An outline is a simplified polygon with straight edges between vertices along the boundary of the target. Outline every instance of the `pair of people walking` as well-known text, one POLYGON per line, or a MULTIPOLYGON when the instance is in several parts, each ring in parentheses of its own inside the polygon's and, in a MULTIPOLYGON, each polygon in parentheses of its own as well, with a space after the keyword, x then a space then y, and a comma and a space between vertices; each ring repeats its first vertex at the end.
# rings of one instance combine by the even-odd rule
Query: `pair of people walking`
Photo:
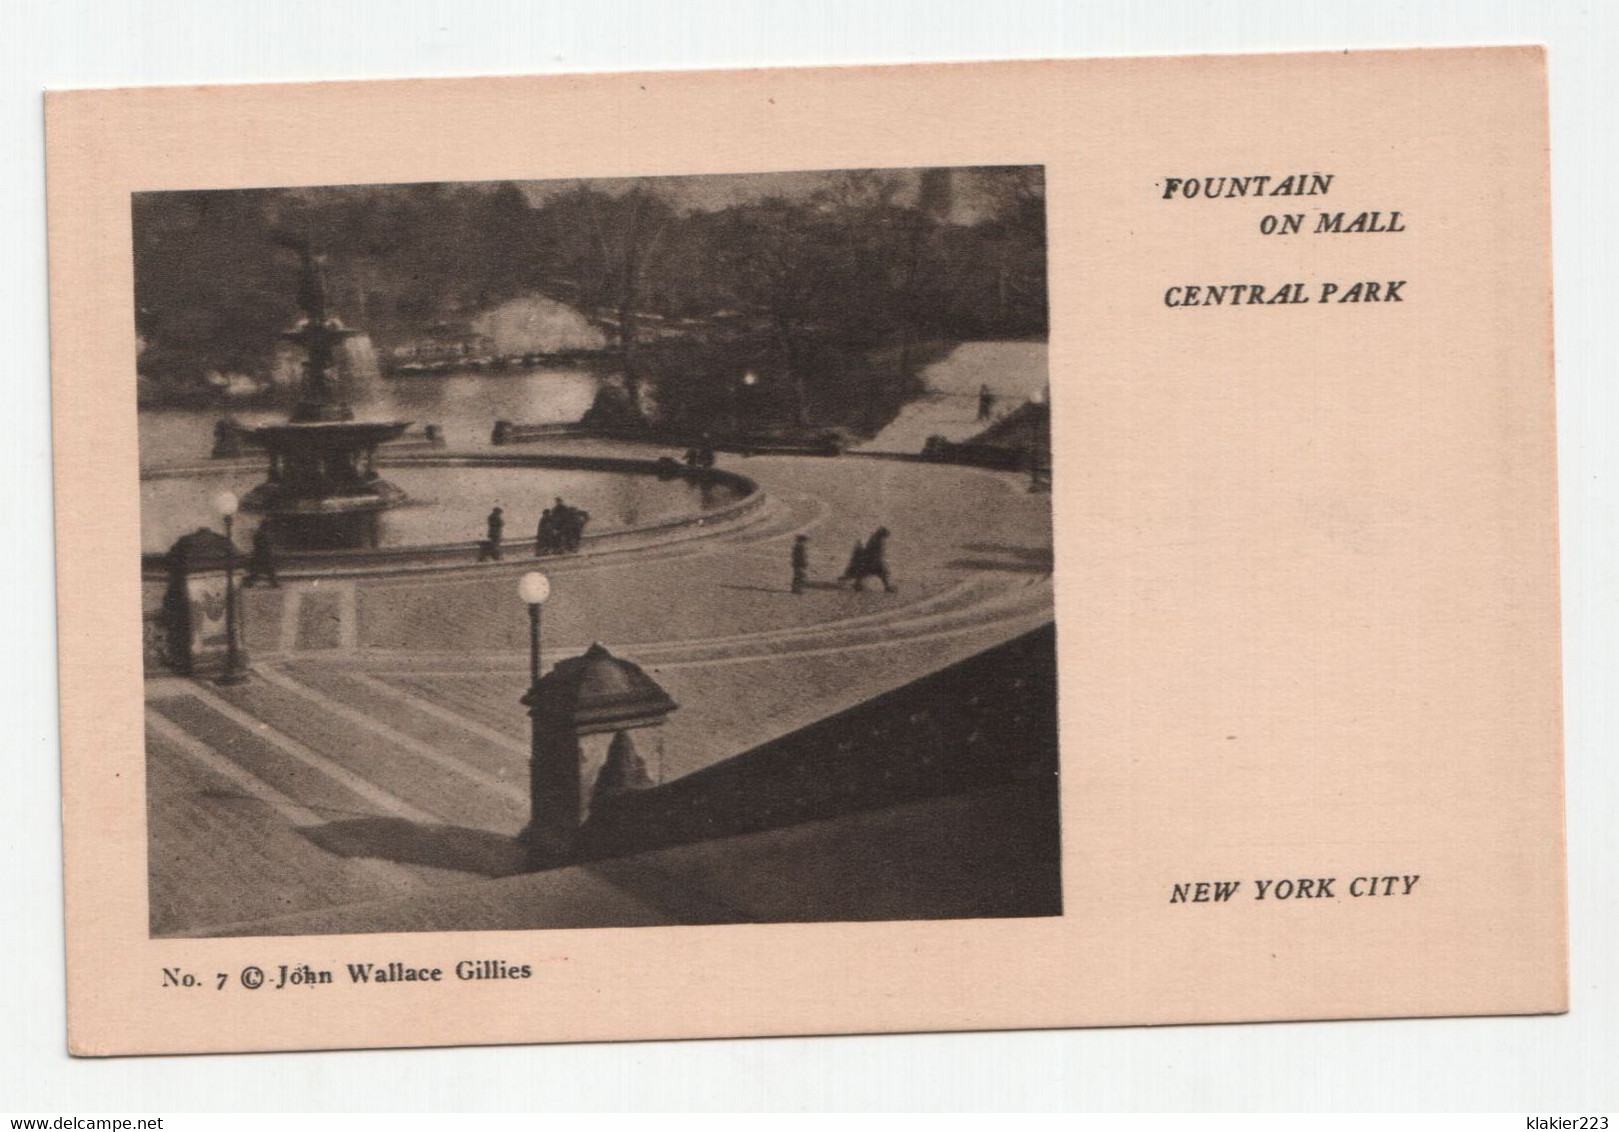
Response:
MULTIPOLYGON (((856 542, 848 564, 838 583, 852 583, 854 589, 864 591, 866 578, 876 578, 881 582, 886 593, 893 593, 898 588, 892 583, 886 562, 886 544, 890 533, 885 526, 879 528, 864 542, 856 542)), ((808 536, 801 534, 795 537, 791 555, 792 579, 792 593, 801 594, 808 585, 808 536)))
POLYGON ((557 496, 553 506, 544 510, 538 523, 534 553, 536 557, 560 553, 573 553, 579 549, 583 531, 589 519, 589 513, 582 509, 567 505, 557 496))

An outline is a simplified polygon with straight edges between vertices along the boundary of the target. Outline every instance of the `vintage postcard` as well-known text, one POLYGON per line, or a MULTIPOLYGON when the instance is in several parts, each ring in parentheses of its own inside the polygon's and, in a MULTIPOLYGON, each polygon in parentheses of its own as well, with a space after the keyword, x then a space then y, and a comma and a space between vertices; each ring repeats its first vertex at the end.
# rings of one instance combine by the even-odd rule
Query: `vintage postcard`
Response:
POLYGON ((1535 1012, 1567 1009, 1545 55, 1537 47, 53 92, 47 106, 70 1049, 86 1055, 1535 1012))

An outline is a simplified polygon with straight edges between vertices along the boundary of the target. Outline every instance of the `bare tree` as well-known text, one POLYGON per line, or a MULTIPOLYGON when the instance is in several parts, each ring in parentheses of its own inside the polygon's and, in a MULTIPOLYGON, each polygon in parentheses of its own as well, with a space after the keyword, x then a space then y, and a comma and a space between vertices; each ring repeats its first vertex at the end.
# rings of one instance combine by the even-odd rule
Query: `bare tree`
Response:
POLYGON ((828 290, 828 243, 812 219, 812 210, 803 205, 775 197, 730 210, 728 230, 719 254, 719 266, 728 282, 728 289, 739 306, 765 318, 773 342, 782 359, 792 393, 795 423, 808 424, 808 403, 803 353, 806 339, 826 301, 828 290))
POLYGON ((1039 166, 989 167, 973 170, 972 184, 978 206, 985 215, 985 221, 1002 235, 996 254, 996 295, 999 315, 1004 321, 1015 302, 1045 304, 1046 242, 1044 168, 1039 166))
POLYGON ((642 383, 636 356, 647 271, 658 255, 675 210, 652 184, 643 180, 616 198, 595 190, 586 182, 580 182, 578 193, 590 239, 591 254, 583 264, 591 277, 582 283, 587 294, 606 301, 612 312, 612 322, 628 395, 637 413, 642 411, 642 383))

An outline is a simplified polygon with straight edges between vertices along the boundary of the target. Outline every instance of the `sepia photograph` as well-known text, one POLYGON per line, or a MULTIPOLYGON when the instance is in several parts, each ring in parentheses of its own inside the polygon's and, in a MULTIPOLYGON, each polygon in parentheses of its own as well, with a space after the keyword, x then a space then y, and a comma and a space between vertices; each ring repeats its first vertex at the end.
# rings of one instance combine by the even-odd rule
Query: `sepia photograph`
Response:
POLYGON ((802 171, 694 176, 134 192, 130 197, 138 407, 149 931, 153 937, 274 936, 750 923, 1059 917, 1062 913, 1045 188, 1039 165, 802 171))

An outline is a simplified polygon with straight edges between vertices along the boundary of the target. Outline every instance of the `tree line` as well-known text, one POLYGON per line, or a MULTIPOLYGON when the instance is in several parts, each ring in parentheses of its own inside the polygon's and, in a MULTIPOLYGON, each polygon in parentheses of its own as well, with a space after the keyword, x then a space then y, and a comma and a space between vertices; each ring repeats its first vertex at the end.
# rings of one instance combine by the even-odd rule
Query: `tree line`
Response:
POLYGON ((278 334, 296 319, 295 265, 276 240, 290 234, 312 240, 325 256, 332 307, 384 350, 459 325, 510 299, 539 294, 569 303, 601 326, 611 343, 602 363, 623 376, 630 400, 673 416, 716 413, 736 395, 731 383, 743 368, 761 377, 774 410, 799 420, 843 423, 884 413, 939 344, 968 339, 1043 336, 1047 328, 1044 186, 1039 167, 1000 167, 905 175, 879 171, 829 173, 808 193, 758 197, 720 208, 683 207, 668 181, 578 182, 534 198, 517 184, 437 184, 147 193, 134 197, 135 299, 141 375, 157 390, 180 396, 206 387, 211 371, 268 377, 278 334))

